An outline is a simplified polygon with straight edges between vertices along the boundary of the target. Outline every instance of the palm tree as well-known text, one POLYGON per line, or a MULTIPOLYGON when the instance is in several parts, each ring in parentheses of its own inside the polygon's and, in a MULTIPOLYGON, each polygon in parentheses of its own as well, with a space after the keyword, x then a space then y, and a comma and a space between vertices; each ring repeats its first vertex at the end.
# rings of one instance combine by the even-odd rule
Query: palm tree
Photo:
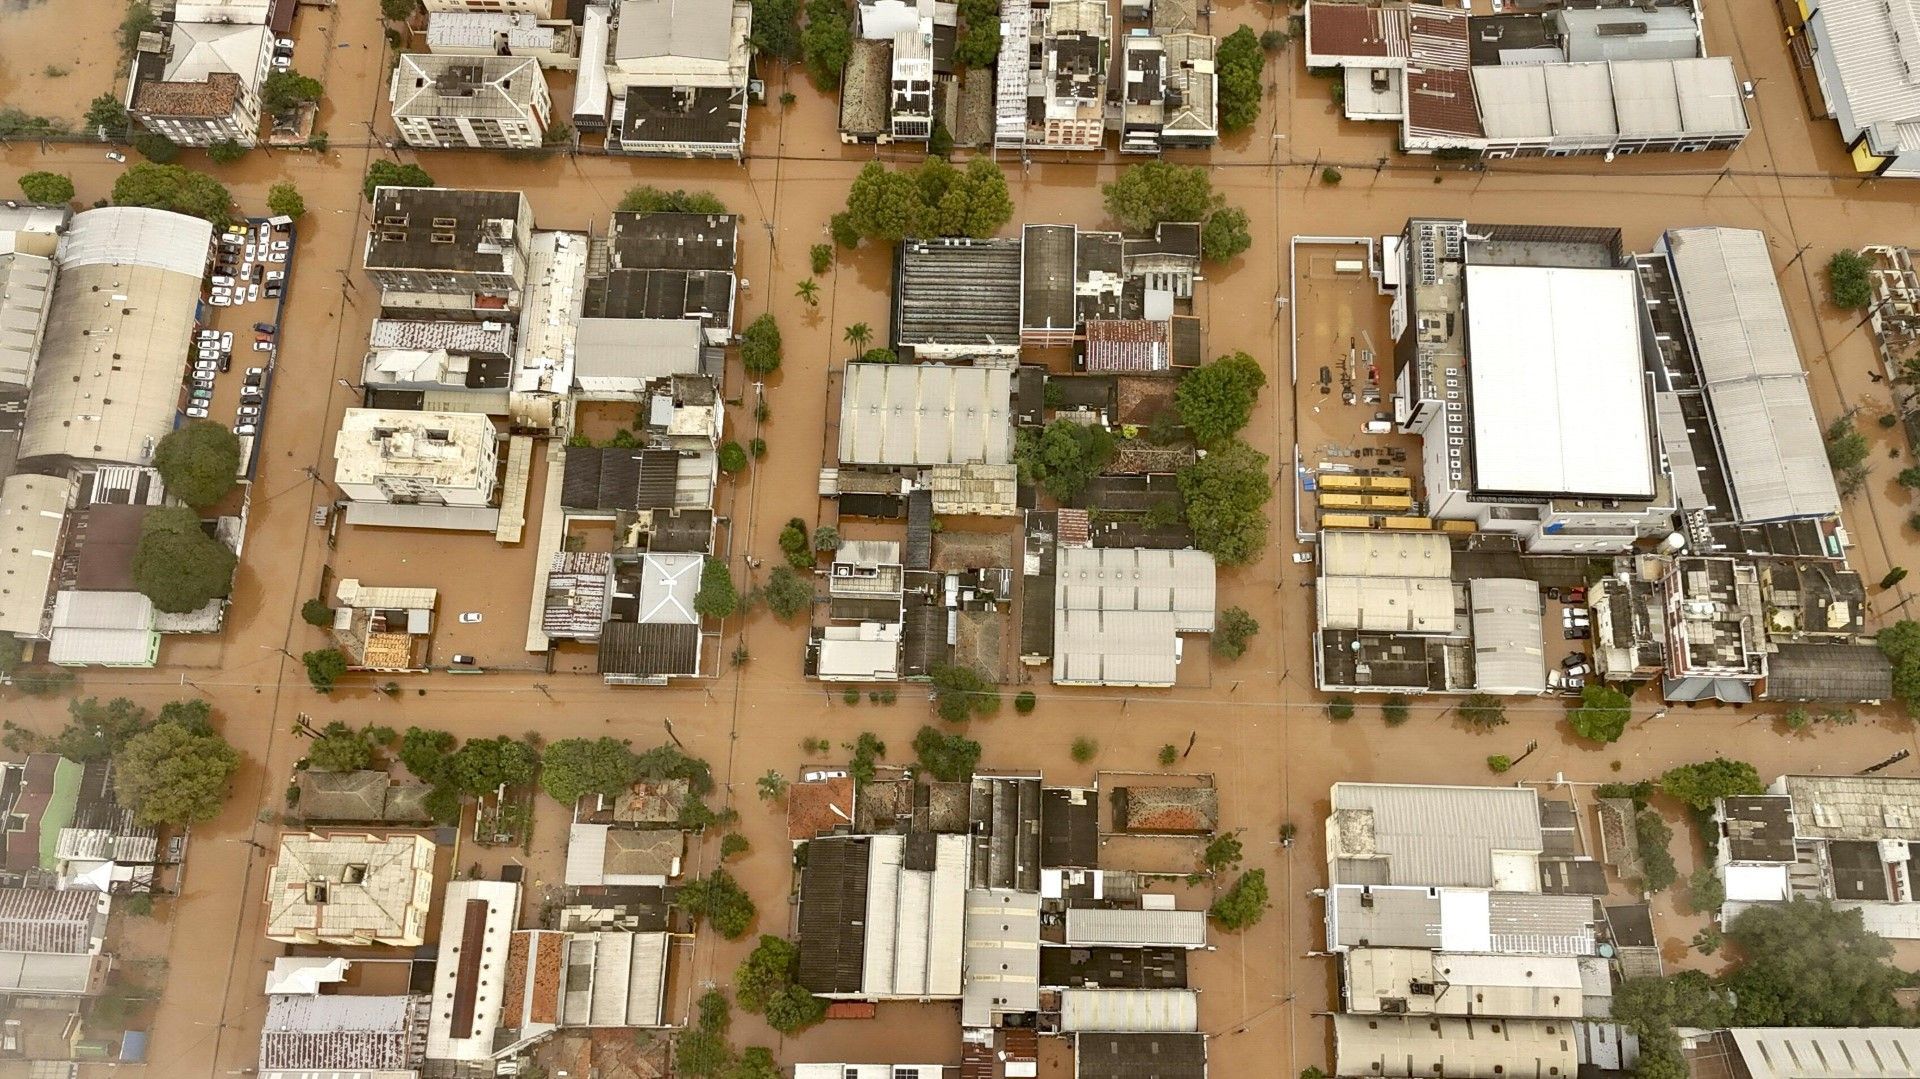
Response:
POLYGON ((864 322, 858 322, 847 327, 844 333, 844 340, 857 351, 864 351, 871 339, 872 333, 868 324, 864 322))
POLYGON ((810 306, 818 307, 818 283, 811 277, 798 282, 795 294, 810 306))

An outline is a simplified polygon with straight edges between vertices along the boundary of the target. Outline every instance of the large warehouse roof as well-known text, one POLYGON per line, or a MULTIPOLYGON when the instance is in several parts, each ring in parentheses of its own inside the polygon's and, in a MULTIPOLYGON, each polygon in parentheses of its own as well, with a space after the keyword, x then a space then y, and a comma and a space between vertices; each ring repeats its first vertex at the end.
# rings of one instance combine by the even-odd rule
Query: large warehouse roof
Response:
POLYGON ((1491 492, 1544 495, 1571 494, 1646 499, 1654 493, 1651 432, 1641 360, 1635 278, 1631 270, 1469 265, 1466 270, 1472 429, 1476 489, 1491 492))
POLYGON ((214 229, 208 221, 169 211, 139 207, 105 207, 76 214, 60 244, 58 258, 63 270, 92 265, 140 266, 192 275, 197 281, 205 270, 214 229))
POLYGON ((0 632, 29 637, 39 636, 55 567, 54 559, 69 500, 74 492, 74 482, 64 478, 19 473, 0 482, 0 632))
POLYGON ((1703 227, 1668 231, 1663 242, 1688 321, 1738 516, 1748 522, 1835 515, 1840 501, 1816 418, 1763 233, 1753 230, 1703 227))
POLYGON ((1010 421, 1011 372, 1006 370, 924 364, 912 365, 848 363, 844 374, 840 423, 839 458, 842 464, 923 465, 979 463, 1006 464, 1011 460, 1013 436, 1010 421))

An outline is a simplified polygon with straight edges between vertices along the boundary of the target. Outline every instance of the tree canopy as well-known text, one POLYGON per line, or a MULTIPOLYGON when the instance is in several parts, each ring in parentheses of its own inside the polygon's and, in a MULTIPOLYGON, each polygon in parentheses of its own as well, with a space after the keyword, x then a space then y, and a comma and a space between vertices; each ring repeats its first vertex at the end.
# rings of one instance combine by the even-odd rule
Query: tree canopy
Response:
POLYGON ((1870 262, 1857 251, 1849 249, 1835 252, 1827 263, 1826 272, 1829 299, 1835 306, 1845 309, 1866 308, 1871 301, 1870 262))
POLYGON ((785 61, 791 61, 800 57, 800 31, 797 19, 799 8, 797 0, 752 0, 752 41, 756 51, 762 55, 785 61))
POLYGON ((722 619, 730 616, 738 609, 739 595, 726 562, 718 558, 708 558, 704 565, 699 589, 694 598, 694 609, 700 616, 722 619))
POLYGON ((809 582, 803 579, 788 566, 777 566, 772 571, 762 593, 771 612, 782 621, 787 621, 811 606, 814 594, 813 588, 809 582))
POLYGON ((462 793, 475 796, 489 794, 501 786, 520 787, 532 784, 538 762, 537 751, 526 742, 502 736, 489 739, 470 739, 447 761, 444 780, 462 793))
POLYGON ((1894 1000, 1892 991, 1906 983, 1906 974, 1885 962, 1894 952, 1889 942, 1865 929, 1861 910, 1841 910, 1824 901, 1797 900, 1782 904, 1756 904, 1745 909, 1729 923, 1727 934, 1747 960, 1723 981, 1736 998, 1734 1023, 1741 1026, 1865 1026, 1904 1025, 1909 1021, 1894 1000))
POLYGON ((1000 22, 1000 6, 997 0, 960 0, 958 5, 961 25, 954 47, 954 59, 967 68, 984 69, 995 65, 1001 45, 1000 22))
POLYGON ((1504 713, 1504 703, 1497 697, 1482 692, 1469 695, 1461 701, 1457 710, 1461 720, 1471 727, 1485 730, 1504 725, 1509 722, 1504 713))
POLYGON ((1183 166, 1157 160, 1133 165, 1123 170, 1115 181, 1102 187, 1107 211, 1124 229, 1135 232, 1149 232, 1161 222, 1202 222, 1225 201, 1213 192, 1210 178, 1204 167, 1183 166))
POLYGON ((431 187, 435 185, 433 178, 419 165, 411 163, 403 164, 383 158, 371 162, 362 185, 365 199, 372 200, 378 187, 431 187))
POLYGON ((63 174, 44 171, 34 171, 22 175, 19 180, 21 191, 28 201, 47 204, 64 204, 72 201, 75 195, 74 186, 70 178, 63 174))
POLYGON ((1245 352, 1238 351, 1192 370, 1176 386, 1176 403, 1181 420, 1198 444, 1212 449, 1233 438, 1249 421, 1255 400, 1267 380, 1257 361, 1245 352))
POLYGON ((269 191, 266 201, 269 211, 276 215, 298 218, 306 214, 304 199, 293 183, 284 181, 273 184, 269 191))
POLYGON ((543 752, 540 779, 542 788, 558 802, 569 807, 589 792, 614 797, 627 789, 638 776, 637 757, 623 741, 604 736, 597 739, 575 738, 550 743, 543 752))
POLYGON ((680 904, 687 912, 697 918, 705 918, 725 939, 738 940, 747 933, 756 915, 756 909, 750 897, 727 870, 717 867, 706 877, 687 881, 680 890, 680 904))
POLYGON ((763 934, 755 948, 737 968, 734 983, 736 998, 742 1009, 750 1013, 763 1014, 771 1027, 784 1034, 793 1034, 825 1018, 826 1003, 813 995, 797 983, 799 959, 798 946, 782 938, 763 934))
POLYGON ((1269 892, 1263 868, 1244 872, 1228 890, 1213 903, 1208 914, 1216 924, 1227 931, 1239 931, 1255 925, 1262 919, 1269 904, 1269 892))
POLYGON ((618 206, 618 210, 642 213, 666 212, 687 213, 724 214, 728 211, 719 198, 706 191, 690 192, 680 189, 668 191, 648 185, 643 185, 628 189, 618 206))
POLYGON ((936 710, 941 718, 950 722, 959 722, 972 718, 989 718, 997 712, 1001 702, 997 687, 973 668, 961 665, 941 664, 931 668, 930 679, 936 701, 936 710))
POLYGON ((1012 216, 1013 206, 1002 171, 990 158, 976 158, 959 171, 942 158, 929 157, 915 170, 890 169, 880 161, 870 162, 856 177, 849 189, 846 213, 850 228, 859 236, 893 243, 910 236, 962 236, 979 238, 994 235, 1012 216))
POLYGON ((1258 36, 1250 27, 1242 26, 1221 41, 1216 51, 1216 67, 1218 83, 1219 123, 1222 132, 1235 132, 1250 127, 1258 118, 1263 90, 1262 73, 1267 58, 1258 36))
POLYGON ((137 206, 168 210, 205 219, 220 228, 228 224, 231 198, 226 188, 210 176, 176 165, 143 162, 130 165, 116 180, 112 192, 112 202, 118 206, 137 206))
POLYGON ((1214 653, 1228 660, 1238 659, 1245 651, 1248 644, 1260 629, 1258 621, 1242 607, 1234 606, 1222 610, 1217 619, 1210 643, 1214 653))
POLYGON ((151 599, 156 609, 170 613, 184 613, 199 610, 208 603, 229 593, 237 558, 231 550, 204 532, 197 514, 184 507, 154 507, 145 514, 132 561, 132 575, 136 589, 151 599))
POLYGON ((341 721, 330 722, 310 743, 307 754, 310 770, 326 772, 356 771, 367 767, 372 757, 372 748, 363 734, 341 721))
POLYGON ((768 312, 759 316, 743 330, 741 352, 744 369, 748 374, 757 378, 762 378, 772 374, 780 368, 782 357, 782 340, 779 328, 772 314, 768 312))
POLYGON ((1592 741, 1610 743, 1618 740, 1622 735, 1631 716, 1630 700, 1625 693, 1596 681, 1582 686, 1580 706, 1570 711, 1568 715, 1569 724, 1582 737, 1592 741))
POLYGON ((1712 760, 1674 767, 1663 774, 1658 782, 1660 791, 1682 802, 1695 811, 1704 812, 1711 809, 1716 799, 1761 794, 1767 789, 1754 767, 1750 763, 1715 756, 1712 760))
POLYGON ((1115 453, 1115 441, 1106 427, 1057 419, 1040 431, 1021 427, 1016 438, 1015 458, 1022 482, 1037 483, 1060 502, 1071 502, 1091 480, 1103 471, 1115 453))
POLYGON ((1239 565, 1256 559, 1265 545, 1269 523, 1263 509, 1273 491, 1268 457, 1236 438, 1213 450, 1179 473, 1178 481, 1196 546, 1212 554, 1221 565, 1239 565))
POLYGON ((347 672, 347 663, 343 654, 336 647, 306 651, 301 658, 312 688, 321 693, 328 693, 347 672))
POLYGON ((921 767, 935 779, 944 782, 963 782, 971 778, 982 753, 982 744, 956 733, 946 734, 931 726, 921 726, 911 746, 921 767))
POLYGON ((154 451, 153 462, 169 492, 192 506, 205 507, 214 504, 236 485, 241 453, 238 438, 225 425, 209 420, 195 420, 164 435, 154 451))
POLYGON ((1202 232, 1202 258, 1212 262, 1224 262, 1246 251, 1252 244, 1248 214, 1237 208, 1224 206, 1213 211, 1206 219, 1202 232))
POLYGON ((1892 683, 1894 695, 1901 701, 1910 715, 1920 714, 1920 623, 1910 619, 1902 619, 1877 633, 1876 643, 1892 664, 1892 683))
POLYGON ((239 763, 239 755, 213 730, 205 702, 195 701, 188 707, 163 709, 161 717, 153 726, 131 737, 115 757, 116 791, 140 823, 147 825, 200 823, 217 815, 225 798, 229 781, 239 763))
POLYGON ((801 54, 810 78, 818 89, 831 92, 839 87, 842 72, 852 52, 852 33, 846 0, 809 0, 806 6, 806 25, 800 36, 801 54))
POLYGON ((317 102, 323 95, 324 87, 318 80, 290 69, 283 71, 275 71, 268 75, 260 91, 261 103, 268 112, 277 114, 299 105, 317 102))
POLYGON ((69 759, 82 763, 108 759, 116 756, 133 736, 146 728, 149 717, 147 711, 126 698, 114 698, 102 704, 95 697, 71 699, 68 705, 69 721, 47 748, 69 759))
POLYGON ((446 775, 456 740, 450 732, 411 726, 403 735, 398 755, 401 762, 413 776, 427 784, 438 785, 446 775))

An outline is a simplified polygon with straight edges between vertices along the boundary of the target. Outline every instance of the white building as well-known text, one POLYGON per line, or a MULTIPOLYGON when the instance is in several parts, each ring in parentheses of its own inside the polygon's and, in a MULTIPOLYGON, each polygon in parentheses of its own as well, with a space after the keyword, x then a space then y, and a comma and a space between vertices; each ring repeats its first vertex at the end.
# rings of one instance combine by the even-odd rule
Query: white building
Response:
POLYGON ((546 81, 535 59, 504 56, 447 56, 428 54, 403 54, 392 76, 389 98, 396 127, 407 144, 419 148, 538 149, 551 122, 551 101, 546 81))
POLYGON ((491 1060, 495 1049, 495 1034, 501 1023, 509 966, 506 958, 519 913, 520 889, 517 883, 482 880, 459 880, 448 883, 443 897, 440 942, 427 1035, 426 1060, 475 1066, 491 1060))
POLYGON ((427 51, 435 55, 489 57, 532 57, 544 68, 571 70, 578 66, 578 37, 571 23, 563 21, 545 21, 529 13, 445 11, 429 14, 425 40, 427 51))
POLYGON ((1052 680, 1059 685, 1173 686, 1184 647, 1182 635, 1212 633, 1215 615, 1215 567, 1212 555, 1192 550, 1106 549, 1062 547, 1057 552, 1052 680))
POLYGON ((266 886, 267 916, 266 936, 272 940, 299 944, 386 945, 415 948, 424 942, 427 917, 432 904, 435 845, 425 836, 414 834, 375 835, 291 833, 284 835, 266 886))
MULTIPOLYGON (((606 142, 609 150, 640 155, 739 158, 744 151, 752 8, 742 0, 623 0, 614 10, 615 23, 605 74, 613 105, 606 142)), ((576 100, 575 114, 582 112, 582 103, 576 100)))
POLYGON ((1807 43, 1821 95, 1850 152, 1857 172, 1898 177, 1920 176, 1920 4, 1913 0, 1802 0, 1798 8, 1805 18, 1802 39, 1807 43))
POLYGON ((269 27, 256 23, 175 21, 169 38, 165 62, 158 77, 141 77, 151 69, 136 62, 128 102, 129 113, 147 129, 183 146, 205 146, 228 140, 251 148, 257 141, 262 107, 260 93, 270 68, 273 35, 269 27))
POLYGON ((366 502, 473 507, 489 505, 498 480, 498 435, 491 421, 483 415, 349 408, 343 418, 335 443, 335 482, 349 499, 366 502))

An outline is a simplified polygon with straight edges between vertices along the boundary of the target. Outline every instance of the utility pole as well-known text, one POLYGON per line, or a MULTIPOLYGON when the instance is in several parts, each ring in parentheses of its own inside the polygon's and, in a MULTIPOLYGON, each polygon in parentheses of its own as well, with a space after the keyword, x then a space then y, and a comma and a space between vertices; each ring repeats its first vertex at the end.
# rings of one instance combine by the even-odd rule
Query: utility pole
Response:
POLYGON ((1537 750, 1539 744, 1537 740, 1530 740, 1527 744, 1522 754, 1513 761, 1511 766, 1516 766, 1537 750))
POLYGON ((663 718, 663 722, 666 734, 676 747, 684 750, 684 745, 676 735, 670 718, 663 718))
POLYGON ((554 697, 551 693, 548 685, 543 683, 533 683, 532 688, 538 691, 549 701, 553 701, 554 697))

